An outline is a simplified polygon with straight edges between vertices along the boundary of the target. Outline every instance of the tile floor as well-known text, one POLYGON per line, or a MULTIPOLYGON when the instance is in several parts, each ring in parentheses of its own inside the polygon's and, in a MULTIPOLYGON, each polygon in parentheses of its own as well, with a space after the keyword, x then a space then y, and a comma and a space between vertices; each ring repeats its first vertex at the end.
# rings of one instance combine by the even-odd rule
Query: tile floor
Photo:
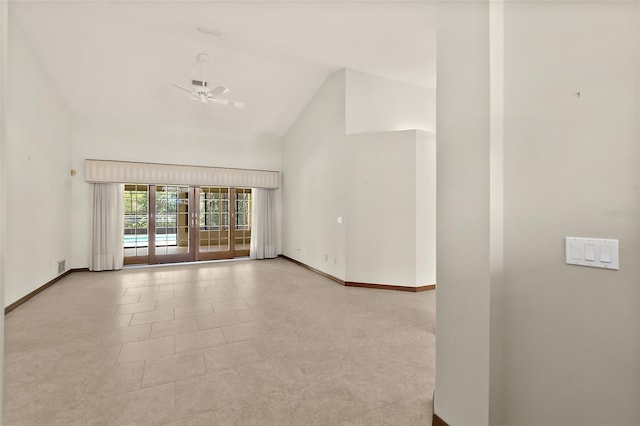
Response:
POLYGON ((8 314, 5 319, 4 425, 375 425, 430 425, 435 353, 435 292, 411 293, 344 287, 283 259, 256 261, 240 261, 126 269, 118 272, 74 273, 8 314))

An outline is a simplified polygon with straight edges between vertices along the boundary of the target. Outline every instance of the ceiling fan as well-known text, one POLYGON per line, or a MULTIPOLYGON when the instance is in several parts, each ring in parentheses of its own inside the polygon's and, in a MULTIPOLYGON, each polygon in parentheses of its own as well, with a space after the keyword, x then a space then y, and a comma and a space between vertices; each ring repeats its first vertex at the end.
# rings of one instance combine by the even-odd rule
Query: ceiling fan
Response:
POLYGON ((210 57, 206 54, 202 53, 197 56, 198 63, 199 61, 202 65, 202 80, 192 80, 193 90, 174 83, 170 83, 176 87, 191 94, 191 100, 198 101, 205 104, 217 104, 231 106, 240 109, 244 108, 245 104, 246 103, 222 98, 218 96, 229 92, 230 90, 224 86, 220 85, 212 89, 209 88, 207 83, 204 78, 205 70, 204 72, 205 64, 210 57))

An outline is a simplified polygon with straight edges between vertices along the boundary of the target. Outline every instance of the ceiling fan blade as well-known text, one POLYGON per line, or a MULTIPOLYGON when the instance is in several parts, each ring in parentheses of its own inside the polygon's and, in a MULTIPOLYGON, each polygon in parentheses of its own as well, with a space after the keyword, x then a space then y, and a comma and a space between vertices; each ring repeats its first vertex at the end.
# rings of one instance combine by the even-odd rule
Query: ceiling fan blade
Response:
POLYGON ((193 94, 194 92, 193 90, 186 88, 174 83, 169 83, 172 85, 186 92, 193 94))
POLYGON ((214 103, 222 105, 230 106, 234 107, 238 109, 243 109, 246 105, 246 103, 237 101, 233 101, 228 99, 220 98, 209 98, 210 103, 214 103))
POLYGON ((229 92, 229 89, 224 86, 220 85, 216 87, 209 92, 209 95, 213 97, 216 97, 222 94, 229 92))
POLYGON ((229 105, 231 101, 227 100, 229 99, 215 98, 210 98, 209 100, 213 103, 215 103, 223 105, 229 105))

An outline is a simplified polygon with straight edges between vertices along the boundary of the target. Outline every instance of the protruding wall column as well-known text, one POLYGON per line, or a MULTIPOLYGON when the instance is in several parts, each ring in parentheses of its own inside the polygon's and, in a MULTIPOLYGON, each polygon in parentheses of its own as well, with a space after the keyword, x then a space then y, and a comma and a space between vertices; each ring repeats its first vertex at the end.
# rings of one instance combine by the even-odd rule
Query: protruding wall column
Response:
POLYGON ((491 281, 490 250, 491 246, 490 223, 491 160, 490 153, 490 68, 489 1, 475 2, 440 2, 438 11, 437 66, 438 75, 436 112, 437 120, 437 261, 437 350, 435 414, 450 425, 489 425, 490 368, 490 315, 491 281))

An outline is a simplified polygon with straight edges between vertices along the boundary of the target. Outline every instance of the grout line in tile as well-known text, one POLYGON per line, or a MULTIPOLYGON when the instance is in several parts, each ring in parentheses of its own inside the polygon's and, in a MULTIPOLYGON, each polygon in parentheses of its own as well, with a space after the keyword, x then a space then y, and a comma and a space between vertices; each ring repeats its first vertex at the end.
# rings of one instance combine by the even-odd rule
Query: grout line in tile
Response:
POLYGON ((205 375, 210 374, 209 369, 207 365, 206 359, 204 355, 204 350, 202 350, 200 351, 201 355, 204 365, 205 369, 205 375))
POLYGON ((176 421, 178 420, 177 413, 177 406, 176 387, 176 383, 174 380, 173 384, 174 400, 174 408, 173 417, 174 421, 176 421))
POLYGON ((123 348, 124 344, 125 343, 121 343, 120 346, 120 348, 117 355, 114 360, 113 365, 114 367, 118 365, 118 360, 123 348))
POLYGON ((143 389, 142 385, 143 385, 144 378, 146 370, 147 362, 149 360, 145 359, 144 361, 142 375, 140 380, 140 384, 139 389, 141 390, 143 389))
POLYGON ((175 335, 172 336, 173 344, 173 354, 174 356, 177 352, 176 351, 176 342, 175 335))

